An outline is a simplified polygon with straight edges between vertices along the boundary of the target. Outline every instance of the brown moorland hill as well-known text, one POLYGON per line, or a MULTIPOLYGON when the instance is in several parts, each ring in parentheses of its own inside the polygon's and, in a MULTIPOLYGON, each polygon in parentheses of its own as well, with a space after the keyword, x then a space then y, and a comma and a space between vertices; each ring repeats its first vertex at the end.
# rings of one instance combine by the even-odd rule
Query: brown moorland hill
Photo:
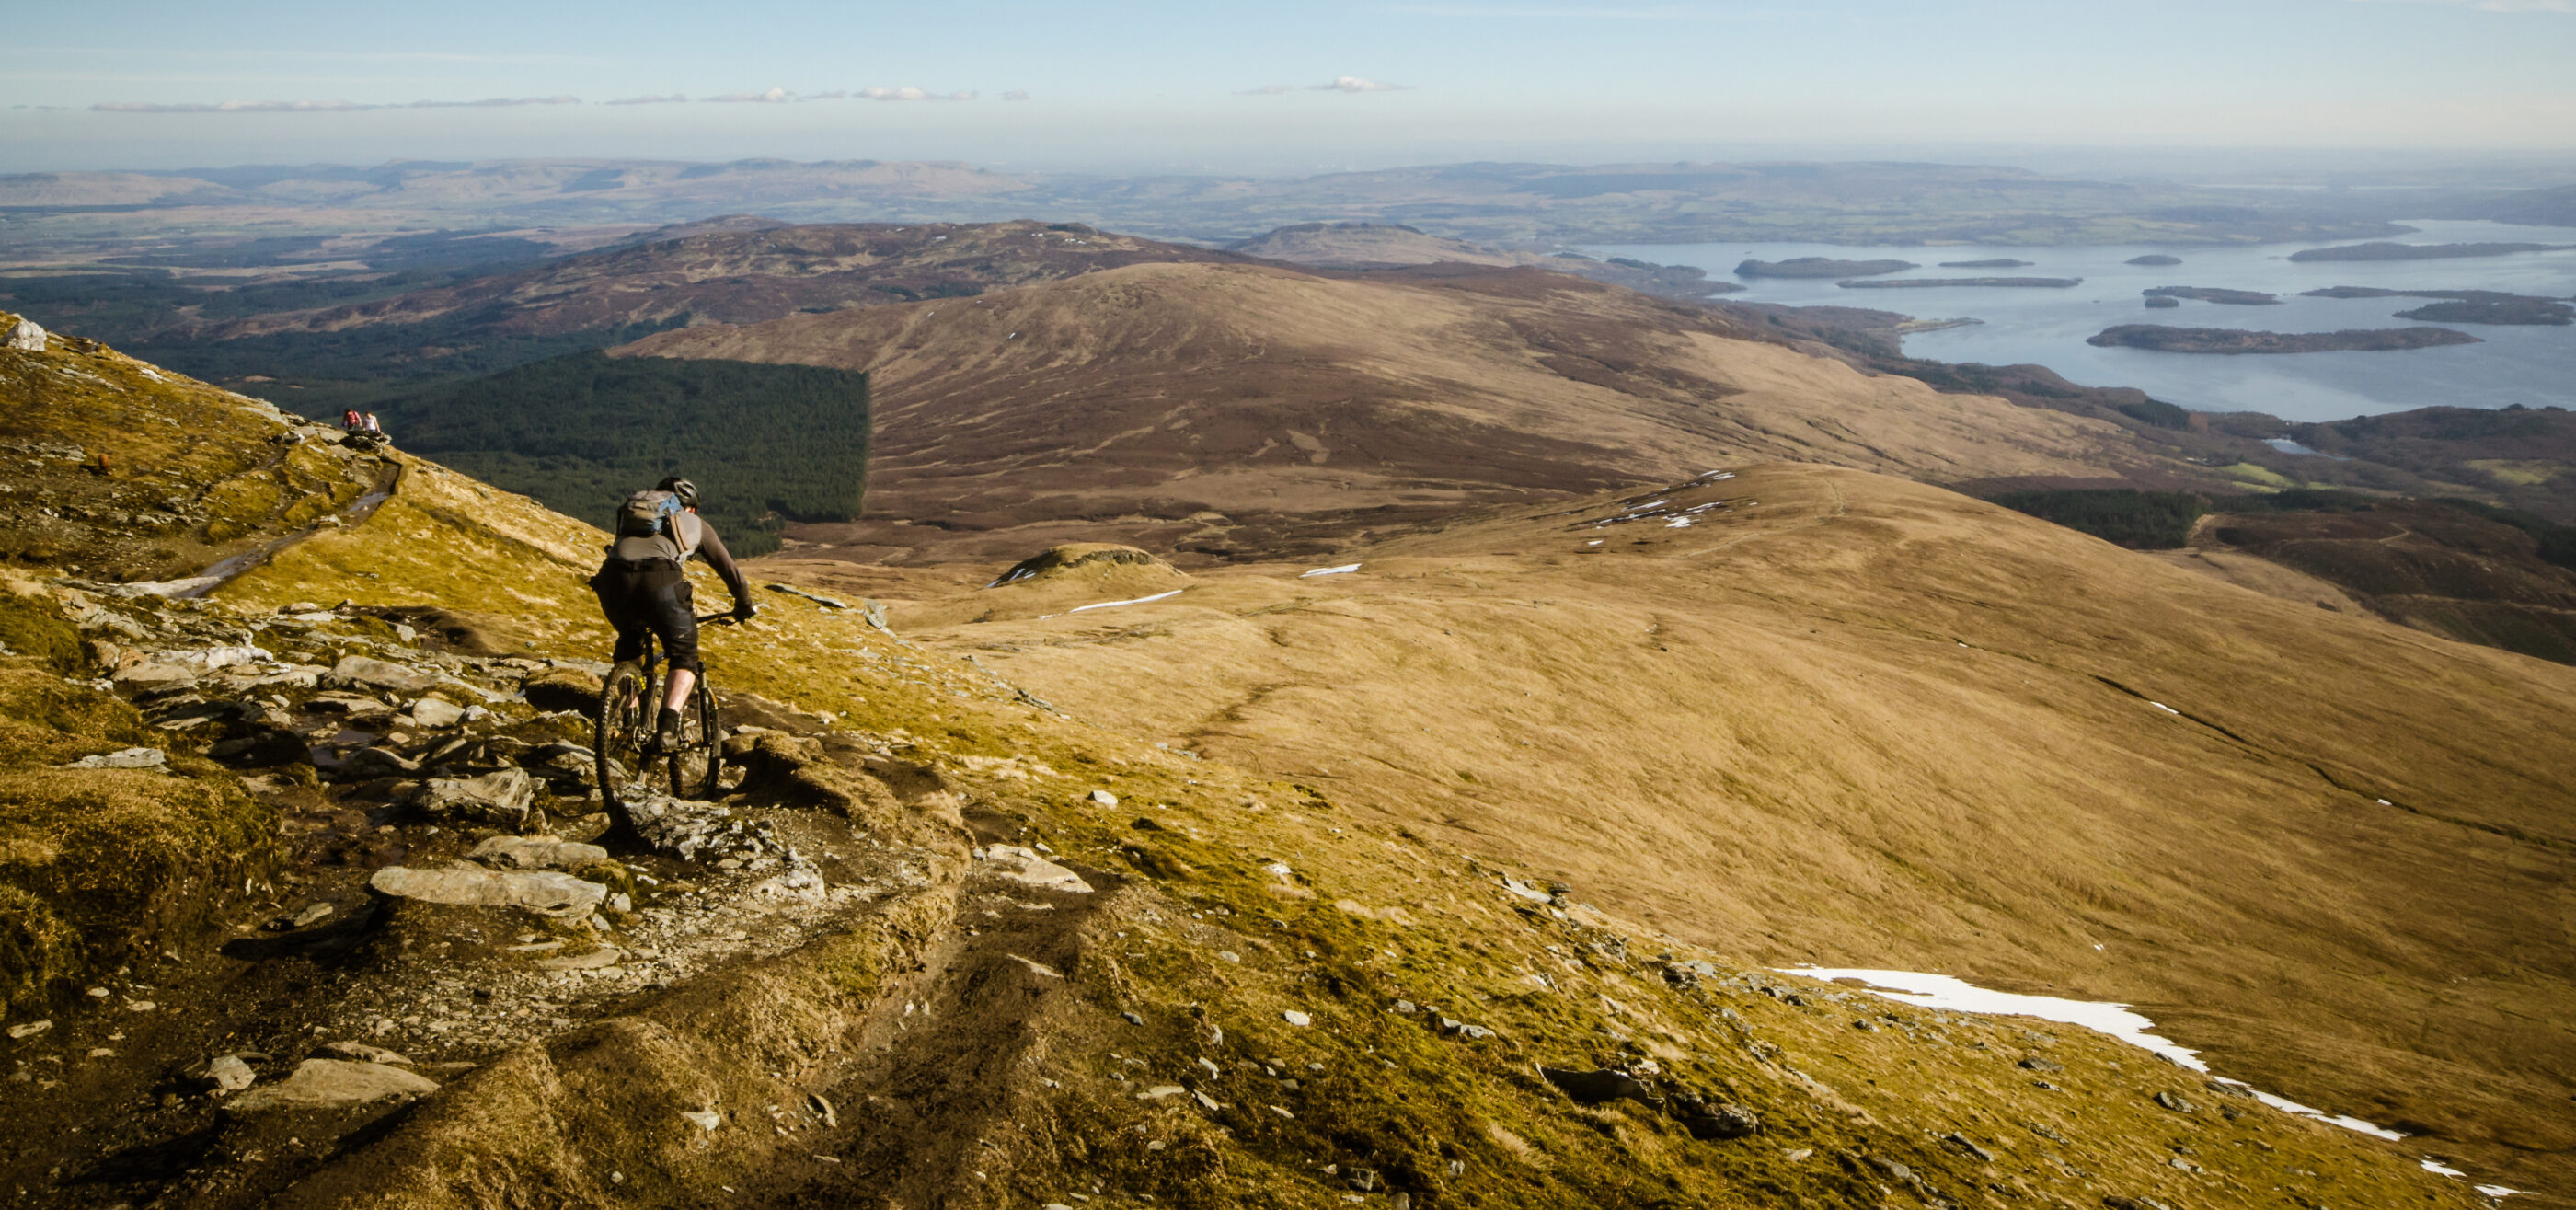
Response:
MULTIPOLYGON (((2313 1105, 2395 1126, 2423 1153, 2462 1157, 2504 1184, 2568 1195, 2576 1137, 2576 1041, 2565 1027, 2576 986, 2561 927, 2576 746, 2564 726, 2576 670, 2245 590, 1935 488, 1847 470, 1775 464, 1634 497, 1505 512, 1335 555, 1358 572, 1306 578, 1298 565, 1208 570, 1164 600, 1071 614, 1062 593, 1005 585, 959 593, 924 568, 923 601, 895 609, 897 630, 964 654, 1082 719, 1316 788, 1370 817, 1503 857, 1679 935, 1777 966, 1807 963, 1947 972, 1993 986, 2134 1004, 2220 1071, 2313 1105)), ((901 571, 851 568, 888 592, 901 571)))
POLYGON ((262 315, 208 328, 202 338, 224 340, 292 332, 330 332, 472 315, 478 332, 494 337, 557 335, 596 329, 680 321, 751 323, 805 310, 834 310, 877 303, 958 296, 1142 262, 1232 260, 1229 254, 1099 232, 1075 223, 761 225, 760 220, 730 220, 717 227, 556 260, 537 267, 354 305, 262 315))
POLYGON ((1940 481, 2012 475, 2110 476, 2148 460, 2116 425, 1863 372, 1786 347, 1715 313, 1553 273, 1446 266, 1408 273, 1340 277, 1258 265, 1141 264, 993 295, 662 333, 624 347, 621 354, 810 363, 870 371, 877 416, 869 511, 892 520, 797 528, 790 535, 865 559, 936 548, 939 558, 1013 558, 1061 541, 1105 539, 1198 558, 1321 549, 1353 535, 1417 522, 1464 505, 1584 493, 1693 475, 1730 458, 1769 457, 1845 464, 1940 481))

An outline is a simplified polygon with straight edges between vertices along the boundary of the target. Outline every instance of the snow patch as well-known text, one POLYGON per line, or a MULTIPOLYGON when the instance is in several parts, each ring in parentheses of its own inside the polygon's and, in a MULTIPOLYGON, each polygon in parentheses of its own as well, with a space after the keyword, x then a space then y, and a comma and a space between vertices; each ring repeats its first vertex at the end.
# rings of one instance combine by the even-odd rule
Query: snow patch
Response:
MULTIPOLYGON (((1797 967, 1782 972, 1827 981, 1846 979, 1863 981, 1867 993, 1923 1008, 1984 1014, 2028 1016, 2087 1028, 2144 1049, 2186 1069, 2207 1074, 2209 1069, 2194 1051, 2152 1033, 2153 1022, 2125 1005, 2010 993, 1981 988, 1951 976, 1886 970, 1797 967)), ((2407 1135, 2358 1118, 2327 1113, 2225 1077, 2212 1076, 2213 1081, 2240 1089, 2271 1108, 2391 1141, 2403 1140, 2407 1135)), ((2466 1174, 2428 1158, 2419 1162, 2427 1171, 2462 1178, 2466 1174)), ((2498 1198, 2521 1192, 2504 1186, 2476 1185, 2482 1195, 2498 1198)))
POLYGON ((1361 563, 1313 569, 1301 573, 1300 579, 1322 576, 1354 573, 1359 570, 1361 563))
POLYGON ((1186 590, 1172 590, 1166 592, 1136 599, 1088 604, 1075 607, 1067 612, 1080 612, 1097 609, 1126 606, 1153 602, 1176 596, 1186 590))

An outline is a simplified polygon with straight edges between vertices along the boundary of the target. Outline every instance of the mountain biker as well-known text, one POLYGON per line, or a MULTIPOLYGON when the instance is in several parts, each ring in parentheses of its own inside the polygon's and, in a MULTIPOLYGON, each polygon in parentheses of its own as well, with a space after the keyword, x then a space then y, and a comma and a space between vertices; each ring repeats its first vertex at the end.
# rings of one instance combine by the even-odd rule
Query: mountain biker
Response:
POLYGON ((650 755, 678 748, 681 710, 701 672, 691 586, 682 567, 692 555, 715 568, 734 600, 733 619, 748 620, 756 615, 744 578, 713 527, 697 515, 699 493, 693 482, 673 475, 662 480, 654 490, 632 493, 618 513, 614 542, 605 548, 606 560, 589 582, 617 636, 613 660, 623 663, 641 660, 647 631, 659 639, 669 658, 668 688, 646 751, 650 755))

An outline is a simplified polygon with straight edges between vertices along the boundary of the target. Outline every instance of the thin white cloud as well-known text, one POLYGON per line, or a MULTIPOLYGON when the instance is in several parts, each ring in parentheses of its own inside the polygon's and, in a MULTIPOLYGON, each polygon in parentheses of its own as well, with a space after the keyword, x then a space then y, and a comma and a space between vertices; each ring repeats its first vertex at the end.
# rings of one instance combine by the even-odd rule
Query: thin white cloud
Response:
POLYGON ((568 95, 556 95, 551 97, 503 98, 491 98, 468 101, 418 101, 406 106, 388 106, 388 108, 464 108, 509 107, 539 105, 576 105, 581 103, 579 98, 568 95))
POLYGON ((1409 86, 1377 81, 1345 74, 1328 83, 1306 86, 1308 91, 1330 91, 1346 93, 1358 93, 1392 91, 1411 91, 1409 86))
POLYGON ((934 93, 918 87, 905 86, 901 87, 871 87, 860 90, 859 96, 866 99, 880 101, 967 101, 978 99, 978 92, 964 90, 945 93, 934 93))
POLYGON ((685 94, 675 93, 673 94, 649 94, 601 102, 601 104, 616 106, 677 103, 687 102, 688 98, 685 94))
POLYGON ((1006 91, 1000 94, 1000 100, 1007 102, 1025 102, 1031 99, 1030 94, 1025 90, 1015 90, 1006 91))
POLYGON ((306 101, 261 101, 234 100, 217 103, 102 102, 91 106, 92 111, 101 112, 169 114, 180 113, 350 112, 381 108, 342 100, 306 101))
POLYGON ((1239 92, 1234 95, 1261 96, 1282 95, 1298 91, 1354 93, 1413 91, 1410 86, 1383 82, 1345 74, 1325 83, 1300 86, 1275 83, 1239 92))
POLYGON ((773 87, 764 91, 751 91, 731 93, 705 98, 704 103, 785 103, 791 100, 795 95, 780 87, 773 87))
POLYGON ((335 100, 231 100, 215 103, 102 102, 89 107, 95 112, 166 114, 219 113, 285 113, 352 112, 414 108, 482 108, 580 104, 579 98, 566 95, 547 97, 493 98, 465 101, 424 100, 407 103, 377 104, 335 100))
POLYGON ((794 100, 801 102, 848 99, 851 95, 847 90, 834 90, 820 93, 797 95, 794 100))

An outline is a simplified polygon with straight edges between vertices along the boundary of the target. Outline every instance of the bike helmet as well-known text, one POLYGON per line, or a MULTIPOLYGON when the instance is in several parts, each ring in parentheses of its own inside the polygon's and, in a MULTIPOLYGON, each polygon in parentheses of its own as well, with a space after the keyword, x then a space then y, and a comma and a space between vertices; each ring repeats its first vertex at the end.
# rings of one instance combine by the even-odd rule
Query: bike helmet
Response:
POLYGON ((671 492, 685 508, 696 508, 699 504, 699 491, 692 481, 676 476, 664 478, 658 485, 658 490, 671 492))

